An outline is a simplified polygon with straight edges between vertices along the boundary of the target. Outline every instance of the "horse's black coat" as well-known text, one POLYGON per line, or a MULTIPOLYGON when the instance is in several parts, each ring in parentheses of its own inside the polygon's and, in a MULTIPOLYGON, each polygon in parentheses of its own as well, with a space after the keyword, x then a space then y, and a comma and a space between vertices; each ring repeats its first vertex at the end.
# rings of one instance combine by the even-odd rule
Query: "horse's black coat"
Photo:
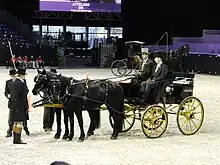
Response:
POLYGON ((93 135, 96 128, 99 128, 100 120, 100 111, 96 109, 100 107, 103 104, 105 104, 113 118, 115 125, 111 138, 112 139, 116 139, 120 131, 121 131, 124 118, 124 95, 123 90, 120 85, 115 82, 110 81, 106 80, 83 80, 79 81, 74 79, 59 75, 55 78, 60 78, 60 84, 54 83, 50 87, 49 84, 50 78, 54 76, 54 74, 46 71, 41 71, 43 72, 38 72, 38 83, 37 81, 33 90, 33 94, 39 93, 37 92, 45 87, 50 88, 54 91, 55 95, 60 94, 56 97, 61 99, 59 100, 65 104, 64 112, 64 116, 65 132, 64 137, 68 131, 68 117, 70 120, 70 130, 71 128, 70 135, 71 135, 70 139, 72 139, 74 132, 74 112, 78 120, 81 133, 78 141, 84 141, 85 135, 83 125, 82 110, 87 110, 89 114, 90 120, 90 125, 87 134, 87 136, 93 135), (53 74, 53 76, 50 75, 53 74))
MULTIPOLYGON (((54 73, 50 72, 46 72, 46 70, 43 70, 42 72, 38 70, 38 74, 34 79, 35 83, 34 87, 32 91, 33 94, 36 95, 41 91, 42 91, 46 94, 45 95, 50 97, 51 102, 56 103, 61 103, 63 100, 62 96, 66 95, 65 94, 66 87, 69 83, 70 79, 68 78, 64 79, 63 77, 62 81, 63 80, 61 83, 60 79, 61 75, 58 75, 54 73)), ((63 139, 67 139, 68 137, 71 141, 74 135, 73 128, 73 126, 72 128, 73 122, 71 118, 70 119, 70 131, 69 133, 68 120, 68 116, 66 111, 64 107, 63 111, 64 117, 65 132, 63 136, 63 139)), ((60 138, 61 132, 61 115, 62 113, 60 108, 54 108, 55 114, 56 112, 57 130, 55 137, 56 139, 60 138)))

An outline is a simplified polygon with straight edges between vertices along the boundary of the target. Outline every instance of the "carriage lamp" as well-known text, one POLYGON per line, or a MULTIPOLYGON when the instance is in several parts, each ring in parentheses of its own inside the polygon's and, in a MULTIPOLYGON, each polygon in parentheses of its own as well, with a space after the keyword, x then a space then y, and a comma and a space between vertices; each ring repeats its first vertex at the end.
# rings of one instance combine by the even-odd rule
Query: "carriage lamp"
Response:
POLYGON ((172 88, 168 86, 169 87, 165 87, 167 88, 165 89, 167 93, 171 93, 173 90, 173 88, 172 88))

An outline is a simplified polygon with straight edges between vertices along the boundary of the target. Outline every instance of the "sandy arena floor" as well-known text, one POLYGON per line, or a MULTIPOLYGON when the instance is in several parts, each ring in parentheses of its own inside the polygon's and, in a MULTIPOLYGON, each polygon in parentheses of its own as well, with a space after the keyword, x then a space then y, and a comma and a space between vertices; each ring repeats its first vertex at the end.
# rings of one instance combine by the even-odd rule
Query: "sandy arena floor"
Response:
MULTIPOLYGON (((195 81, 194 96, 197 96, 203 102, 205 109, 205 119, 201 130, 196 134, 192 136, 185 136, 180 133, 176 124, 176 116, 169 115, 169 124, 166 132, 160 139, 147 139, 141 130, 140 121, 136 121, 134 127, 128 132, 120 135, 117 141, 111 141, 109 138, 111 134, 112 130, 109 123, 108 116, 108 112, 102 112, 102 116, 101 129, 97 130, 95 136, 82 143, 77 142, 79 134, 78 123, 75 124, 75 137, 73 141, 69 142, 60 139, 58 140, 53 139, 54 133, 44 133, 42 126, 43 108, 31 109, 28 125, 32 136, 26 136, 23 131, 22 139, 28 143, 27 145, 12 145, 12 138, 5 138, 7 127, 7 121, 8 115, 7 100, 4 96, 5 81, 9 78, 7 69, 0 69, 1 82, 0 91, 0 102, 1 106, 0 121, 1 125, 0 136, 0 155, 1 165, 47 165, 56 160, 62 160, 70 163, 74 165, 86 164, 87 165, 162 165, 205 165, 210 164, 215 165, 220 164, 219 157, 220 149, 220 124, 219 120, 220 114, 220 91, 219 87, 220 81, 220 77, 216 76, 202 75, 196 75, 195 81)), ((77 79, 85 78, 86 71, 89 73, 89 78, 98 78, 113 77, 109 70, 101 69, 75 69, 73 70, 59 70, 63 75, 72 76, 77 79)), ((32 90, 34 83, 33 78, 36 74, 36 70, 28 70, 27 80, 29 89, 32 90)), ((87 131, 89 123, 88 113, 83 111, 84 119, 85 131, 87 131)), ((36 101, 39 97, 34 96, 30 93, 32 101, 36 101)), ((56 122, 53 127, 56 131, 56 122)))

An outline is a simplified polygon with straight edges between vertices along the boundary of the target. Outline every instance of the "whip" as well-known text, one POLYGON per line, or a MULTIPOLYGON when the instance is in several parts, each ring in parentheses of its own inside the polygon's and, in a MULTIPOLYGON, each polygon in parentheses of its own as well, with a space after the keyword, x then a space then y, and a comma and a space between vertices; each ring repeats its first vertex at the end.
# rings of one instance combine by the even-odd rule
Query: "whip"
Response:
POLYGON ((10 52, 12 58, 12 62, 14 67, 15 70, 16 68, 16 67, 14 59, 12 50, 10 41, 8 41, 8 44, 10 52))

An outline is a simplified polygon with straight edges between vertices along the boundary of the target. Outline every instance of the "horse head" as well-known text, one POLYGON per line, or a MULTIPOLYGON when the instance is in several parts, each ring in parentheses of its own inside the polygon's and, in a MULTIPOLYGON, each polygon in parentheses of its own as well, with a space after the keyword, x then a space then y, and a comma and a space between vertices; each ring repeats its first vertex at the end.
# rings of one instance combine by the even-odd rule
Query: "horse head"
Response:
POLYGON ((43 71, 37 70, 37 74, 38 72, 37 76, 34 77, 34 80, 35 84, 33 89, 32 90, 33 95, 35 95, 39 94, 40 91, 44 91, 43 90, 48 88, 48 79, 46 74, 46 70, 44 69, 43 71))
POLYGON ((61 90, 61 74, 58 75, 58 74, 50 72, 48 72, 47 75, 49 81, 48 86, 48 93, 49 93, 53 103, 58 103, 60 102, 61 90))

